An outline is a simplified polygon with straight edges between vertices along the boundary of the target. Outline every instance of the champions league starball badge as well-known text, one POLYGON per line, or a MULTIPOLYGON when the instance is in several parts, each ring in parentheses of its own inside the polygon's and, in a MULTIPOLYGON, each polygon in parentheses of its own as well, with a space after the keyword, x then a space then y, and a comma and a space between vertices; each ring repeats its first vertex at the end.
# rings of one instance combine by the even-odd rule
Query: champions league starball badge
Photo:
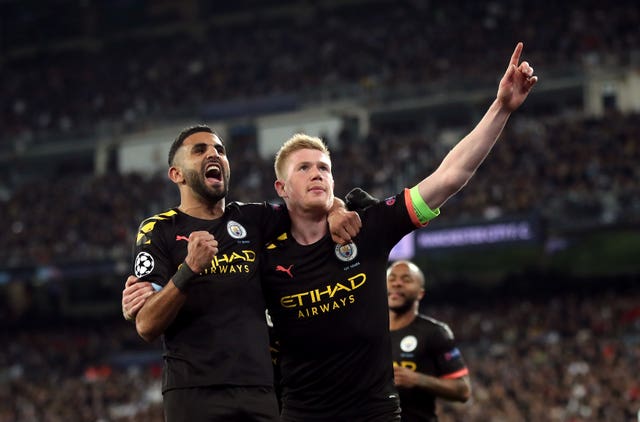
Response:
POLYGON ((230 236, 235 239, 241 239, 245 237, 247 233, 245 228, 240 224, 232 220, 230 220, 227 224, 227 230, 230 236))
POLYGON ((339 245, 339 244, 335 246, 335 254, 337 258, 344 262, 348 262, 354 260, 357 255, 357 246, 352 242, 344 245, 339 245))
POLYGON ((418 342, 416 337, 412 335, 408 335, 401 340, 400 345, 401 350, 405 352, 411 352, 415 350, 417 346, 418 342))
POLYGON ((134 272, 136 277, 140 278, 151 273, 154 267, 154 259, 149 253, 145 252, 139 252, 135 259, 134 268, 134 272))

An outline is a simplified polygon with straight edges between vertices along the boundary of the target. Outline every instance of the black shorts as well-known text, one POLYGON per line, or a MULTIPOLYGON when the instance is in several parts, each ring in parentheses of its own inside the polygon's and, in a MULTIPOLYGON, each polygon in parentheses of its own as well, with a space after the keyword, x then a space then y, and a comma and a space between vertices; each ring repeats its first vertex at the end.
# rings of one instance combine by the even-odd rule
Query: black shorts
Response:
POLYGON ((314 422, 318 421, 329 422, 401 422, 401 416, 399 412, 395 412, 392 414, 381 415, 369 417, 355 417, 351 416, 342 418, 334 416, 323 419, 316 419, 315 416, 312 420, 307 417, 295 417, 288 415, 285 411, 282 415, 282 422, 303 422, 313 420, 314 422))
POLYGON ((203 422, 207 421, 280 422, 277 400, 273 388, 263 387, 196 387, 194 388, 177 389, 166 391, 163 395, 163 404, 166 422, 203 422))
POLYGON ((396 396, 396 398, 383 406, 377 406, 374 408, 364 408, 357 411, 351 410, 348 415, 323 415, 322 413, 305 411, 290 411, 285 405, 281 414, 281 418, 282 422, 401 422, 401 412, 399 400, 396 396))

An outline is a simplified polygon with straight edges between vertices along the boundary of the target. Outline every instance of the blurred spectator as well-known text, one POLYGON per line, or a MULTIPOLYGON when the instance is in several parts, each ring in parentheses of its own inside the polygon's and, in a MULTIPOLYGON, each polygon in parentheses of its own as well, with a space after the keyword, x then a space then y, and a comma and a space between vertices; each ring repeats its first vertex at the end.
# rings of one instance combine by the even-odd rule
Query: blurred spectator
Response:
POLYGON ((83 8, 71 0, 57 2, 55 19, 45 12, 30 11, 30 5, 13 0, 2 8, 7 42, 0 44, 4 56, 0 68, 0 90, 4 99, 0 112, 0 146, 8 150, 27 148, 37 140, 75 137, 107 131, 118 133, 180 115, 194 117, 206 103, 293 93, 303 101, 321 101, 344 97, 370 97, 384 102, 385 97, 416 96, 449 88, 453 81, 465 81, 469 88, 496 82, 486 77, 504 66, 503 57, 517 41, 525 41, 529 61, 548 74, 573 74, 584 66, 638 64, 640 12, 636 1, 619 0, 614 7, 592 1, 538 2, 533 10, 528 3, 499 0, 478 3, 461 0, 445 2, 422 2, 411 0, 334 3, 307 2, 304 6, 249 2, 240 2, 228 11, 195 3, 171 9, 162 20, 152 2, 86 2, 83 8), (121 21, 107 19, 108 15, 126 16, 135 23, 136 32, 123 30, 121 21), (463 56, 467 66, 452 66, 463 56))
MULTIPOLYGON (((636 1, 600 2, 521 2, 417 1, 413 0, 352 2, 292 2, 244 0, 224 3, 188 2, 175 6, 126 0, 111 2, 60 0, 54 8, 33 8, 28 1, 8 0, 0 3, 3 37, 0 41, 0 153, 24 152, 48 143, 113 136, 180 117, 204 118, 203 109, 212 102, 253 99, 289 93, 299 104, 354 97, 371 105, 397 98, 425 96, 453 88, 463 90, 496 83, 485 78, 504 66, 503 57, 519 39, 525 41, 528 58, 542 75, 575 75, 595 65, 636 66, 640 63, 640 7, 636 1), (452 66, 463 56, 468 66, 452 66)), ((466 405, 441 404, 440 421, 497 421, 536 420, 572 422, 635 420, 640 403, 640 308, 639 291, 618 291, 581 296, 576 293, 526 299, 496 295, 494 300, 430 309, 434 317, 450 322, 474 376, 472 401, 466 405)), ((481 166, 475 182, 448 203, 438 221, 449 222, 523 214, 540 214, 550 226, 564 227, 640 223, 640 117, 609 112, 604 118, 587 118, 577 113, 514 116, 492 154, 492 166, 481 166)), ((61 293, 53 282, 43 298, 36 281, 21 277, 0 288, 0 319, 14 323, 0 337, 0 421, 161 421, 162 416, 157 346, 143 343, 130 325, 110 320, 69 323, 51 311, 59 325, 42 327, 37 310, 61 293)), ((35 180, 15 171, 0 181, 0 245, 0 268, 24 268, 69 262, 128 261, 138 221, 153 210, 178 202, 164 175, 118 174, 95 176, 79 173, 35 180)), ((375 123, 366 139, 341 138, 333 164, 346 183, 335 186, 338 196, 359 185, 380 198, 416 181, 415 176, 438 163, 447 150, 434 131, 375 123)), ((230 155, 247 171, 234 173, 230 199, 246 201, 274 197, 272 161, 261 159, 253 142, 230 145, 230 155)))
MULTIPOLYGON (((451 200, 437 220, 446 222, 502 216, 540 214, 550 226, 569 228, 576 225, 596 226, 615 223, 638 224, 640 214, 640 169, 637 165, 640 160, 640 119, 638 115, 609 114, 605 118, 563 117, 532 118, 515 116, 492 152, 493 165, 479 167, 477 181, 451 200)), ((177 198, 163 175, 150 175, 110 173, 104 176, 65 176, 46 182, 28 182, 18 186, 4 199, 0 199, 0 218, 8 227, 0 233, 0 261, 5 267, 28 266, 84 260, 128 260, 138 220, 151 210, 177 203, 177 198)), ((399 132, 375 126, 368 138, 342 146, 342 153, 334 156, 334 171, 346 174, 336 186, 335 193, 342 197, 354 186, 361 186, 380 199, 402 187, 416 183, 417 175, 434 167, 446 152, 443 146, 416 132, 399 132), (409 156, 409 150, 418 151, 417 155, 409 156)), ((234 148, 229 153, 245 172, 235 172, 231 200, 251 201, 260 198, 275 198, 272 161, 259 158, 255 145, 234 148)))

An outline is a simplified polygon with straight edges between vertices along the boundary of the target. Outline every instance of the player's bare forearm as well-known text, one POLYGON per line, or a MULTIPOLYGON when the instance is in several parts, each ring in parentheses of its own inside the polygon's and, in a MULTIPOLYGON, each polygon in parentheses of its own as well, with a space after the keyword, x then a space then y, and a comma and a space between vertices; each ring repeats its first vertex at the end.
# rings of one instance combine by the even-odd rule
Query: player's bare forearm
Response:
POLYGON ((161 291, 150 296, 140 309, 136 318, 136 329, 139 335, 147 342, 151 342, 158 338, 174 320, 178 312, 186 300, 186 295, 176 288, 173 283, 168 283, 161 291))
POLYGON ((431 209, 439 208, 452 196, 459 191, 470 181, 477 169, 487 156, 495 144, 507 121, 510 114, 496 99, 492 104, 476 127, 457 144, 445 157, 437 170, 418 185, 420 194, 431 209))
POLYGON ((461 378, 451 379, 443 379, 423 374, 419 374, 419 378, 417 388, 423 389, 440 398, 451 401, 465 402, 470 398, 471 392, 470 382, 467 376, 461 378))
POLYGON ((522 43, 518 43, 512 55, 506 71, 500 82, 496 98, 476 127, 455 146, 446 156, 437 170, 418 184, 419 192, 426 204, 432 209, 440 208, 452 196, 465 186, 470 180, 496 143, 511 113, 522 104, 537 81, 537 76, 533 76, 533 68, 526 61, 519 63, 523 47, 522 43))
POLYGON ((470 398, 471 388, 468 375, 453 379, 440 378, 394 365, 394 375, 395 385, 399 387, 411 389, 420 389, 438 397, 448 400, 465 402, 470 398))
POLYGON ((150 282, 140 280, 131 274, 126 281, 124 291, 123 289, 121 304, 123 316, 127 321, 134 321, 139 310, 144 304, 148 297, 154 294, 154 290, 150 282))

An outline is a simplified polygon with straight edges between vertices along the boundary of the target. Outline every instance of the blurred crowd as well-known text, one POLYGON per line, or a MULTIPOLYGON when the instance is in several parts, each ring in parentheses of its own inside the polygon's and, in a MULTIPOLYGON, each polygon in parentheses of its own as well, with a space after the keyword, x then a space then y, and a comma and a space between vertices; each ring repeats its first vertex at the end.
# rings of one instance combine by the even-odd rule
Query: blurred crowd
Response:
POLYGON ((3 198, 0 213, 1 218, 6 218, 7 228, 0 236, 6 242, 0 253, 0 262, 7 267, 45 265, 64 261, 99 260, 129 258, 137 226, 143 218, 177 204, 163 197, 170 192, 166 175, 146 178, 138 174, 111 174, 99 177, 73 174, 53 180, 29 182, 16 189, 7 198, 3 198))
MULTIPOLYGON (((541 2, 533 8, 526 2, 411 1, 309 2, 302 4, 243 0, 233 5, 211 7, 206 1, 152 8, 152 2, 84 2, 80 9, 75 1, 58 1, 56 10, 33 10, 16 0, 0 5, 7 31, 0 63, 0 151, 23 152, 60 139, 97 139, 102 131, 134 129, 180 115, 199 120, 206 105, 220 101, 249 100, 268 95, 292 94, 320 101, 365 95, 371 102, 429 94, 428 85, 440 92, 450 88, 465 89, 486 82, 492 89, 516 40, 525 40, 526 59, 551 78, 555 71, 565 74, 592 64, 631 65, 640 63, 640 9, 635 1, 618 1, 615 7, 599 2, 541 2), (134 22, 138 32, 126 30, 134 22)), ((640 119, 611 112, 602 118, 558 114, 543 118, 524 113, 513 118, 493 154, 470 185, 447 205, 440 220, 495 218, 515 214, 540 214, 559 225, 585 220, 590 224, 636 221, 640 212, 638 174, 640 119)), ((0 233, 0 267, 27 266, 92 259, 129 259, 130 245, 139 220, 176 204, 177 195, 164 175, 119 174, 115 170, 106 175, 61 174, 25 182, 17 167, 0 182, 0 217, 6 226, 0 233)), ((441 161, 450 146, 437 141, 439 134, 420 128, 400 128, 374 124, 364 140, 346 130, 332 143, 337 195, 342 196, 357 185, 382 198, 418 181, 441 161)), ((274 199, 272 163, 260 157, 254 142, 244 146, 228 142, 233 171, 230 199, 249 201, 274 199)))
POLYGON ((33 10, 17 1, 5 2, 6 41, 0 44, 4 58, 0 63, 0 149, 23 150, 39 139, 69 138, 122 131, 179 115, 200 116, 207 104, 282 94, 293 94, 300 102, 371 96, 370 101, 383 101, 408 95, 415 96, 449 88, 466 89, 484 83, 493 86, 517 40, 525 42, 526 58, 546 76, 579 72, 586 65, 626 65, 640 62, 639 8, 636 1, 622 0, 613 5, 595 1, 537 2, 534 9, 525 1, 472 2, 461 0, 444 2, 407 0, 369 2, 314 2, 264 3, 250 1, 240 2, 234 10, 206 6, 205 2, 190 2, 189 7, 174 6, 173 19, 144 19, 159 13, 150 2, 85 2, 80 9, 75 1, 60 1, 50 10, 33 10), (108 16, 120 17, 108 22, 108 16), (148 10, 137 10, 145 4, 148 10))
POLYGON ((595 283, 612 283, 609 289, 598 288, 595 292, 576 282, 572 290, 551 296, 526 294, 520 297, 507 297, 492 303, 490 308, 483 302, 464 307, 446 307, 433 309, 445 321, 450 321, 470 368, 473 382, 473 399, 466 405, 450 405, 442 402, 443 422, 463 421, 555 421, 572 422, 595 421, 635 421, 640 408, 640 383, 636 375, 640 369, 640 292, 637 287, 625 288, 615 284, 614 280, 599 280, 595 283))
POLYGON ((4 346, 0 356, 0 422, 52 421, 80 421, 103 422, 119 420, 152 421, 162 421, 161 398, 161 355, 159 345, 148 345, 138 338, 133 325, 122 321, 85 320, 79 325, 73 325, 68 322, 63 326, 53 325, 9 330, 1 335, 4 346))
MULTIPOLYGON (((100 138, 149 127, 180 116, 205 121, 210 104, 291 95, 296 104, 354 98, 373 106, 390 99, 424 96, 445 90, 494 86, 516 41, 525 41, 525 56, 544 77, 574 75, 591 66, 640 65, 640 7, 632 0, 611 3, 590 1, 495 2, 398 0, 292 2, 243 0, 226 4, 196 1, 177 2, 113 1, 85 0, 79 12, 77 1, 59 0, 54 7, 30 10, 27 1, 1 1, 0 80, 0 153, 22 153, 56 141, 100 138)), ((432 306, 427 295, 425 312, 450 324, 471 370, 474 398, 466 405, 441 404, 441 421, 547 421, 570 422, 635 420, 640 404, 640 291, 613 289, 590 294, 567 291, 540 299, 495 295, 479 302, 432 306)), ((573 112, 516 114, 507 125, 502 138, 469 186, 445 205, 438 221, 457 222, 517 215, 540 215, 549 227, 632 225, 640 224, 640 116, 609 111, 601 118, 573 112)), ((139 340, 132 325, 119 320, 51 319, 48 325, 26 320, 36 305, 23 304, 37 279, 6 280, 0 272, 1 297, 0 320, 13 322, 0 337, 0 421, 161 421, 160 347, 139 340)), ((135 233, 141 219, 178 204, 177 190, 164 174, 60 172, 55 177, 25 178, 16 168, 0 181, 0 268, 18 269, 77 262, 116 261, 129 265, 135 233)), ((358 185, 381 199, 417 182, 436 167, 449 149, 438 130, 374 122, 365 138, 346 130, 330 142, 338 197, 358 185)), ((232 171, 229 200, 251 201, 274 200, 272 159, 260 158, 255 140, 228 141, 232 171)))
MULTIPOLYGON (((589 280, 600 285, 588 290, 578 279, 575 290, 556 291, 552 296, 534 292, 534 280, 528 280, 529 293, 501 297, 464 294, 459 290, 438 293, 453 298, 467 297, 464 301, 433 300, 428 294, 423 304, 423 312, 449 323, 470 369, 473 390, 472 399, 466 404, 439 403, 440 421, 492 422, 545 421, 553 422, 632 421, 640 408, 640 293, 636 279, 623 287, 610 280, 589 280)), ((85 321, 83 325, 25 329, 0 334, 4 346, 0 351, 0 422, 47 421, 161 421, 160 364, 160 344, 148 345, 136 336, 133 325, 120 321, 103 321, 85 321)), ((538 282, 552 285, 552 279, 538 282)))
MULTIPOLYGON (((640 120, 637 114, 623 115, 611 112, 602 118, 588 118, 581 114, 562 116, 532 116, 525 113, 514 115, 491 154, 468 185, 443 208, 442 219, 491 219, 506 215, 540 213, 553 225, 568 225, 572 222, 586 221, 594 225, 612 223, 618 221, 637 222, 640 214, 640 170, 637 165, 640 154, 640 120)), ((351 143, 332 156, 338 185, 336 193, 346 192, 353 186, 363 186, 376 196, 383 197, 403 186, 412 186, 439 165, 449 148, 419 132, 375 131, 361 144, 351 143)), ((468 127, 461 131, 461 137, 472 128, 468 127)))
MULTIPOLYGON (((444 206, 438 221, 488 220, 506 216, 539 214, 549 226, 562 226, 565 230, 578 223, 585 227, 612 224, 638 224, 640 216, 640 169, 640 120, 637 115, 620 115, 613 112, 602 118, 514 116, 496 147, 470 184, 444 206)), ((0 261, 4 267, 43 265, 92 260, 129 260, 137 225, 144 218, 178 205, 177 190, 164 173, 150 175, 113 173, 101 176, 71 174, 44 181, 36 179, 7 190, 0 198, 0 220, 5 222, 5 230, 0 231, 0 261)), ((403 132, 374 127, 366 139, 355 139, 343 134, 332 154, 336 184, 335 194, 342 197, 353 187, 360 186, 379 198, 385 198, 406 186, 412 186, 437 167, 448 148, 418 132, 403 132)), ((244 201, 276 200, 272 160, 260 158, 255 145, 231 143, 229 149, 232 172, 229 199, 244 201)))

